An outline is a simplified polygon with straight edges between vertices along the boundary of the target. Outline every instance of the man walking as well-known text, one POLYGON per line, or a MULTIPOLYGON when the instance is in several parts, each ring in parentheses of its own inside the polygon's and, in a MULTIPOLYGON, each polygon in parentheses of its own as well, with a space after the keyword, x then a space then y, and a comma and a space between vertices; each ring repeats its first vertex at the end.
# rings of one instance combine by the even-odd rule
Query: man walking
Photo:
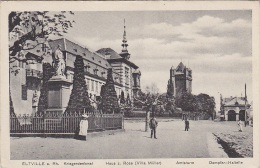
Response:
POLYGON ((185 120, 185 131, 188 131, 189 127, 189 122, 186 118, 185 120))
POLYGON ((154 116, 152 116, 152 120, 151 118, 149 125, 151 130, 151 138, 152 138, 154 134, 154 138, 157 139, 156 134, 156 127, 158 126, 158 122, 156 120, 154 116))

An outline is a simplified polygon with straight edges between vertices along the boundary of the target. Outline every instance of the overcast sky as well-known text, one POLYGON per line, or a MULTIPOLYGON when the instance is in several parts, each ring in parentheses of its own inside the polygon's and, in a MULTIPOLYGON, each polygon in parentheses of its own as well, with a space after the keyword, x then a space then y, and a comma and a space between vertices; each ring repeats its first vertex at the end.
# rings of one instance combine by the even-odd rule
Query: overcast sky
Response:
POLYGON ((244 86, 246 82, 249 101, 252 102, 252 39, 251 30, 252 24, 251 15, 251 11, 166 11, 126 12, 75 12, 75 18, 76 23, 66 36, 75 42, 95 51, 101 48, 105 48, 110 47, 120 54, 123 31, 123 20, 126 19, 126 28, 128 44, 129 44, 128 50, 131 55, 130 60, 139 66, 142 73, 141 80, 142 88, 155 82, 161 93, 166 92, 167 82, 169 78, 169 70, 172 66, 176 67, 181 61, 192 69, 193 73, 192 90, 193 94, 205 93, 215 97, 217 105, 219 102, 219 92, 225 97, 244 95, 244 86))

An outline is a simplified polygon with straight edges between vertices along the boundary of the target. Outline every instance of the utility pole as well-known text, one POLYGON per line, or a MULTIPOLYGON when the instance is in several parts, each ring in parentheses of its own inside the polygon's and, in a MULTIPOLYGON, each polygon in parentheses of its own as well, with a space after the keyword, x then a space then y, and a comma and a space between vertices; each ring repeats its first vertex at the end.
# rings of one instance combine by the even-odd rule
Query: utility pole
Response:
POLYGON ((246 83, 245 86, 245 126, 246 128, 247 120, 247 100, 246 87, 246 83))

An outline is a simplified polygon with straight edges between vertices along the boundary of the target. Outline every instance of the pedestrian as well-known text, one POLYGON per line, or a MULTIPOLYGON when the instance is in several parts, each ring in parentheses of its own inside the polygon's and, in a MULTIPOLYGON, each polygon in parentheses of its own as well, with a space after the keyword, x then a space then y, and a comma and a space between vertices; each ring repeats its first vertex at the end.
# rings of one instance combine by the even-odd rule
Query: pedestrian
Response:
POLYGON ((189 127, 189 122, 186 117, 185 122, 185 131, 188 131, 189 127))
POLYGON ((151 121, 150 119, 150 121, 149 125, 151 130, 151 138, 154 136, 155 139, 157 139, 156 134, 156 127, 158 126, 158 122, 157 122, 155 117, 154 116, 153 114, 151 121))
POLYGON ((240 119, 238 122, 239 130, 239 132, 242 132, 242 121, 240 119))
POLYGON ((80 124, 79 129, 80 127, 79 132, 79 136, 84 137, 79 139, 82 139, 87 140, 87 136, 88 124, 88 120, 89 116, 85 114, 82 115, 82 121, 81 119, 80 124))

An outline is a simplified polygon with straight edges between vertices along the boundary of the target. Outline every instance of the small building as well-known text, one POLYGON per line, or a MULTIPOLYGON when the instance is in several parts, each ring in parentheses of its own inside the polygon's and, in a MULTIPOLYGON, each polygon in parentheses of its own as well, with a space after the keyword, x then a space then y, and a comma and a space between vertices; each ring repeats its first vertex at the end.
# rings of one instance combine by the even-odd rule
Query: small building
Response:
POLYGON ((247 117, 250 115, 248 110, 250 106, 250 104, 246 104, 245 97, 231 97, 227 98, 223 98, 221 101, 221 117, 223 120, 230 121, 237 121, 242 120, 240 121, 245 121, 245 116, 246 118, 245 111, 247 111, 247 117))

